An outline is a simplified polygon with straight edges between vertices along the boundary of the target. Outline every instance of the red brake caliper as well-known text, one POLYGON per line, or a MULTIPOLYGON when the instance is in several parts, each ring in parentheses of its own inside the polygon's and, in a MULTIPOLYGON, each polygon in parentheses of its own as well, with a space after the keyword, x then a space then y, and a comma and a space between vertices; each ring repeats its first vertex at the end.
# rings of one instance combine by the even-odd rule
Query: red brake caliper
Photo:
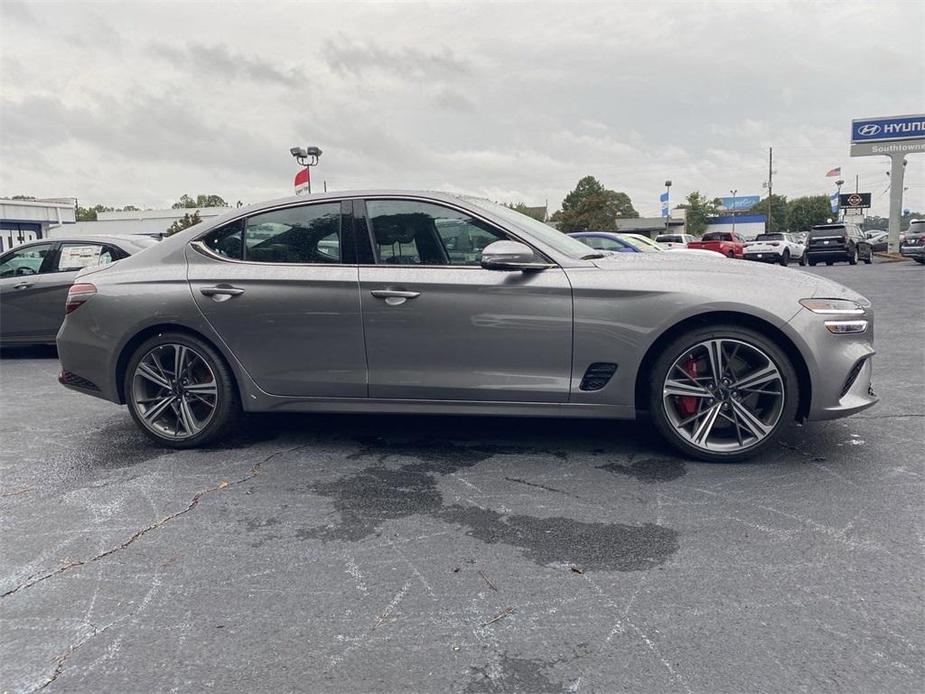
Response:
MULTIPOLYGON (((679 409, 682 415, 686 417, 695 414, 698 408, 697 398, 693 396, 681 396, 679 399, 679 409)), ((682 364, 681 368, 691 379, 696 379, 697 375, 697 364, 695 359, 690 355, 682 364)))

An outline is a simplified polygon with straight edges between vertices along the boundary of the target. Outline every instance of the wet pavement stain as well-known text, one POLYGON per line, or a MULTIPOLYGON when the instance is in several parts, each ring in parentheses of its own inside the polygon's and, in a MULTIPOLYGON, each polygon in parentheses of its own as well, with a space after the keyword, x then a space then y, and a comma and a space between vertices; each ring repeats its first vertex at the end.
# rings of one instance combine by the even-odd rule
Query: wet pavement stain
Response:
POLYGON ((671 458, 645 458, 624 465, 617 463, 610 463, 598 467, 598 469, 606 470, 613 473, 627 475, 646 483, 667 482, 678 478, 686 474, 686 467, 683 461, 671 458))
POLYGON ((369 447, 351 456, 355 458, 370 456, 382 461, 393 455, 416 457, 429 462, 412 463, 393 469, 377 465, 332 481, 310 485, 311 491, 330 499, 339 518, 338 522, 314 528, 299 528, 296 533, 297 539, 356 542, 377 533, 377 529, 388 521, 416 515, 426 515, 466 528, 467 534, 489 544, 500 543, 521 549, 525 557, 538 564, 570 563, 587 570, 606 570, 629 571, 645 570, 662 563, 678 549, 677 533, 672 529, 651 523, 639 526, 602 523, 587 523, 563 517, 539 518, 523 515, 506 515, 487 509, 457 505, 445 506, 435 477, 476 465, 496 453, 498 449, 444 444, 438 446, 406 443, 369 447))
POLYGON ((470 467, 496 455, 540 454, 553 456, 561 460, 566 460, 568 456, 564 451, 556 451, 520 446, 507 446, 492 444, 462 445, 449 442, 445 440, 425 439, 411 441, 393 442, 380 438, 364 438, 357 441, 364 447, 347 457, 350 459, 374 458, 380 463, 385 463, 391 457, 411 457, 437 466, 428 470, 444 474, 448 474, 465 467, 470 467))
POLYGON ((503 652, 498 663, 485 666, 470 668, 472 679, 464 689, 465 694, 501 694, 517 692, 537 692, 550 693, 571 691, 562 684, 552 681, 541 672, 552 664, 545 661, 512 657, 503 652))
POLYGON ((679 549, 678 535, 675 530, 651 523, 638 526, 615 523, 587 523, 563 517, 540 518, 522 515, 504 515, 489 509, 454 505, 444 508, 436 515, 443 520, 467 528, 466 534, 489 544, 500 543, 520 548, 526 558, 540 565, 563 563, 572 564, 584 570, 629 571, 647 570, 662 563, 679 549))

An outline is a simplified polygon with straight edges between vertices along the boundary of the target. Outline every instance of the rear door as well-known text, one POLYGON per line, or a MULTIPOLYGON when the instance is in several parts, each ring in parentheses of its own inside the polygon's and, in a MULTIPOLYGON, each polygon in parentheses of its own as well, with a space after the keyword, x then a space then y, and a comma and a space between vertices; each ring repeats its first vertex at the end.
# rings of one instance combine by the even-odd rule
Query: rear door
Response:
POLYGON ((358 284, 358 271, 350 221, 349 202, 326 201, 291 205, 241 218, 209 233, 187 248, 188 276, 194 298, 203 315, 262 390, 275 395, 309 397, 366 397, 366 366, 358 284))
POLYGON ((367 230, 372 264, 360 265, 360 287, 369 369, 369 394, 370 398, 563 403, 568 400, 572 357, 572 304, 570 284, 563 270, 557 267, 532 272, 485 270, 480 265, 481 250, 493 241, 513 238, 507 232, 455 207, 412 199, 370 199, 358 213, 357 239, 367 230))

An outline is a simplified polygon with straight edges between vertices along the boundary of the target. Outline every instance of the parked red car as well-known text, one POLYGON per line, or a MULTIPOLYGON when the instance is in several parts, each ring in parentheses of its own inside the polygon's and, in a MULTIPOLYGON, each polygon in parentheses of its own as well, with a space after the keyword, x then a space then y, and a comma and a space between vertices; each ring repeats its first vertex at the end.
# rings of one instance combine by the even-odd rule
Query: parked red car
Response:
POLYGON ((742 258, 744 253, 744 241, 739 235, 733 232, 708 232, 702 236, 700 240, 688 242, 687 247, 690 249, 701 249, 713 251, 720 253, 728 257, 742 258))

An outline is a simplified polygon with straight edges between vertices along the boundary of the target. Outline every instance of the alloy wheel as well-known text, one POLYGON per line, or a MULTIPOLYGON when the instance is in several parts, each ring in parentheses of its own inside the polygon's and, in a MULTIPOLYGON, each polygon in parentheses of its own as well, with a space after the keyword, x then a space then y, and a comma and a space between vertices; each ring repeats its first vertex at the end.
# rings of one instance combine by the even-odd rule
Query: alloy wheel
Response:
POLYGON ((214 372, 205 357, 189 346, 176 343, 166 343, 154 347, 143 355, 138 362, 133 375, 132 396, 139 421, 147 428, 159 436, 175 440, 187 439, 201 432, 211 421, 218 405, 219 391, 214 372))
POLYGON ((703 341, 686 350, 674 361, 663 382, 662 403, 668 421, 678 436, 691 445, 704 451, 727 453, 739 452, 756 446, 773 432, 781 417, 785 403, 784 381, 779 368, 763 350, 743 340, 718 338, 703 341))

